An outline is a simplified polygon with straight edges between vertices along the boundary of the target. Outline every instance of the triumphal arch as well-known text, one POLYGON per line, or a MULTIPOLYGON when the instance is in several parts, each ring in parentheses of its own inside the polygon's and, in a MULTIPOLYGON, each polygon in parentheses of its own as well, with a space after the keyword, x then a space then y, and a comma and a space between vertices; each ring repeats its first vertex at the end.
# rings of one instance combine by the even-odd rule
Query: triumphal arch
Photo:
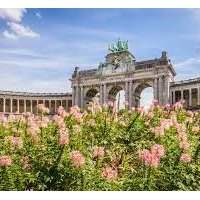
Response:
POLYGON ((116 95, 120 90, 124 90, 125 94, 125 98, 126 104, 129 108, 134 107, 140 106, 140 97, 141 93, 145 88, 149 87, 153 87, 153 95, 156 100, 162 105, 170 102, 170 94, 169 90, 170 86, 170 82, 174 82, 175 71, 171 63, 169 58, 167 56, 167 52, 163 51, 160 57, 153 59, 141 61, 137 61, 135 57, 129 50, 128 45, 128 41, 122 41, 119 39, 115 44, 111 44, 108 49, 108 53, 105 57, 105 61, 99 64, 98 68, 94 69, 84 70, 80 70, 76 67, 72 76, 72 104, 77 105, 82 108, 85 108, 89 101, 91 101, 94 96, 99 96, 99 100, 101 104, 104 104, 111 100, 111 101, 115 101, 116 95))

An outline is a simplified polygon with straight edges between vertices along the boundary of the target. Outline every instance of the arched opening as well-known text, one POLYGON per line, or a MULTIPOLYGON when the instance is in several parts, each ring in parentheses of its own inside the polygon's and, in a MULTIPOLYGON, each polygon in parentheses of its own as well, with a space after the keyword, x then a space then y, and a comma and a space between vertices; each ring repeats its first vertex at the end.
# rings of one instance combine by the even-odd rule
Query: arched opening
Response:
POLYGON ((148 109, 151 105, 153 100, 154 100, 153 93, 153 88, 151 87, 147 87, 149 88, 145 88, 142 92, 141 95, 140 106, 146 108, 144 109, 148 109))
POLYGON ((117 111, 118 111, 125 108, 125 92, 122 87, 118 86, 114 86, 109 92, 108 99, 110 101, 112 101, 117 111))
POLYGON ((100 100, 100 95, 97 89, 96 88, 92 88, 88 90, 86 94, 85 100, 85 104, 86 106, 89 105, 90 102, 94 101, 94 100, 99 102, 100 100))
POLYGON ((148 83, 143 83, 139 85, 135 90, 134 97, 135 107, 145 107, 143 108, 148 109, 150 106, 154 98, 153 94, 153 90, 152 86, 148 83))

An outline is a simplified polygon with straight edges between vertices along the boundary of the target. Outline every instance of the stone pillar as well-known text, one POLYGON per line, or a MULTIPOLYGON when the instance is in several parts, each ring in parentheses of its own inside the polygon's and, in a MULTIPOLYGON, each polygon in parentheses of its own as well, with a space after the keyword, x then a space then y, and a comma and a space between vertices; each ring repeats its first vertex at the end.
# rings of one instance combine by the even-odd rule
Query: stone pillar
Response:
POLYGON ((159 100, 158 93, 158 78, 155 78, 153 84, 153 88, 154 100, 159 100))
POLYGON ((183 99, 183 89, 181 89, 181 102, 183 99))
POLYGON ((33 104, 31 99, 30 102, 30 110, 32 114, 33 112, 33 105, 31 104, 33 104))
POLYGON ((26 99, 24 99, 24 112, 26 112, 26 99))
POLYGON ((36 100, 36 112, 38 115, 38 100, 36 100))
POLYGON ((175 104, 176 103, 175 92, 174 90, 173 92, 173 104, 175 104))
POLYGON ((191 108, 192 104, 192 89, 190 87, 189 92, 189 105, 191 108))
POLYGON ((57 100, 55 100, 54 113, 58 112, 57 111, 57 100))
POLYGON ((76 95, 75 91, 76 93, 75 88, 73 85, 72 90, 72 106, 76 105, 75 104, 75 93, 76 95))
POLYGON ((17 99, 17 113, 19 113, 19 99, 17 99))
POLYGON ((162 81, 163 83, 163 88, 162 92, 163 90, 162 95, 163 95, 162 98, 163 99, 162 102, 163 105, 168 104, 170 102, 169 95, 170 97, 169 92, 169 77, 167 76, 165 76, 162 81))
POLYGON ((158 100, 160 105, 163 105, 163 89, 164 91, 163 84, 163 78, 161 77, 159 77, 158 82, 158 96, 159 96, 158 100))
POLYGON ((80 90, 81 94, 80 97, 81 95, 80 100, 80 108, 82 108, 83 110, 84 106, 84 89, 82 85, 80 89, 81 91, 80 90))
POLYGON ((51 114, 51 100, 49 100, 49 110, 51 114))
POLYGON ((103 86, 104 85, 100 84, 100 105, 103 105, 104 100, 103 97, 103 86))
POLYGON ((13 110, 13 99, 10 99, 10 111, 12 114, 13 110))
POLYGON ((200 105, 200 86, 198 89, 198 105, 200 105))
POLYGON ((106 104, 107 102, 107 88, 106 83, 104 83, 103 88, 103 96, 104 100, 103 98, 103 104, 106 104))
POLYGON ((69 109, 68 100, 66 100, 66 111, 70 110, 69 109))
POLYGON ((133 93, 132 88, 133 90, 132 86, 133 84, 131 80, 129 83, 129 94, 128 105, 130 110, 132 107, 132 101, 133 93))
POLYGON ((6 106, 6 100, 7 99, 3 98, 3 111, 5 114, 6 108, 5 110, 6 106))
POLYGON ((79 96, 80 98, 79 93, 79 86, 76 86, 76 92, 75 99, 75 103, 77 106, 81 106, 79 104, 79 96))
MULTIPOLYGON (((129 84, 127 80, 125 83, 125 103, 128 103, 129 99, 129 84)), ((125 105, 126 107, 128 106, 126 105, 125 105)))

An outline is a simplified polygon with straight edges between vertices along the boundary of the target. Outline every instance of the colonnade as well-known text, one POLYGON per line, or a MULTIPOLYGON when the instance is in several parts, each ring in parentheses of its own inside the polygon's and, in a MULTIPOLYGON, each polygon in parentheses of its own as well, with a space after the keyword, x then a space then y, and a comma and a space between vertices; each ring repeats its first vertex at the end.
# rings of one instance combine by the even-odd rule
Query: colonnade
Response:
POLYGON ((4 97, 0 97, 0 112, 7 113, 17 113, 30 112, 36 114, 38 113, 38 104, 43 104, 50 110, 50 114, 54 114, 60 105, 61 106, 66 110, 70 110, 69 109, 72 105, 71 99, 70 98, 66 99, 38 99, 22 98, 4 97))
POLYGON ((170 96, 170 100, 171 104, 173 104, 181 100, 184 100, 185 103, 184 103, 186 107, 193 107, 200 106, 200 86, 196 87, 194 87, 190 86, 192 87, 172 88, 171 87, 170 96))

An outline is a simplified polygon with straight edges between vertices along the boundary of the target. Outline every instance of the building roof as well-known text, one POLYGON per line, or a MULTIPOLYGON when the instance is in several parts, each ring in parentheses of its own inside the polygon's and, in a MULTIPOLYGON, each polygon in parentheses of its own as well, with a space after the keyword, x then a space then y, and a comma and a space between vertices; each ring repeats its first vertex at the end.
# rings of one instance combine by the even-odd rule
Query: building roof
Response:
POLYGON ((173 87, 181 85, 187 85, 195 83, 200 83, 200 77, 196 78, 195 78, 184 80, 172 82, 170 84, 171 87, 173 87))

